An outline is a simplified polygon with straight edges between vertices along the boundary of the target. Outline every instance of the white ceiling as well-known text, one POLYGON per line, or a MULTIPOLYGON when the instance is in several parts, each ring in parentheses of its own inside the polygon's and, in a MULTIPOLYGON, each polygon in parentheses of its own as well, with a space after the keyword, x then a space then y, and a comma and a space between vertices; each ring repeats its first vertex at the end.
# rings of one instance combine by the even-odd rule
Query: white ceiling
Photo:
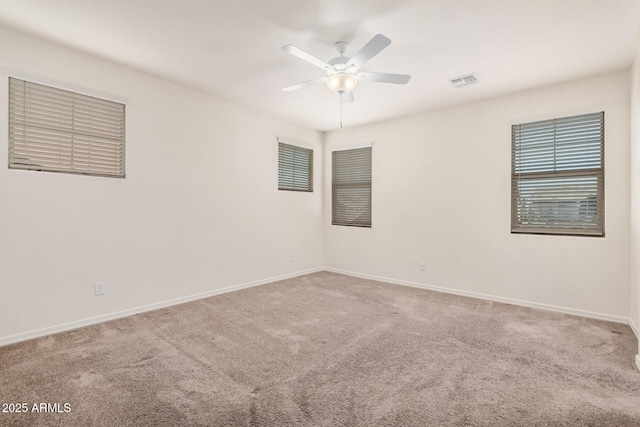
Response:
POLYGON ((362 82, 354 91, 356 102, 344 106, 344 126, 348 127, 525 89, 628 68, 634 59, 640 11, 636 0, 181 0, 0 0, 0 22, 9 27, 36 34, 115 61, 322 131, 338 128, 340 119, 339 97, 321 85, 283 93, 282 87, 323 76, 323 71, 281 50, 282 45, 290 43, 324 60, 338 56, 333 44, 341 39, 350 43, 346 55, 351 56, 378 32, 392 39, 393 43, 360 70, 413 75, 407 86, 362 82), (472 72, 478 75, 480 84, 454 89, 447 79, 472 72))

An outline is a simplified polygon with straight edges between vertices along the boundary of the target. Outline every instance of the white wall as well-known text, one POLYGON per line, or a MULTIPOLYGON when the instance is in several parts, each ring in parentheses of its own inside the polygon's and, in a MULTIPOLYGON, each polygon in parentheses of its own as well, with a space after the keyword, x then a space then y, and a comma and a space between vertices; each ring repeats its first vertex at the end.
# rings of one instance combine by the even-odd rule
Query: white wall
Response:
POLYGON ((0 119, 0 165, 7 165, 7 76, 16 70, 64 86, 127 100, 126 179, 104 178, 0 169, 0 345, 91 319, 95 320, 145 306, 323 267, 322 192, 322 133, 261 115, 244 107, 69 49, 0 27, 0 119), (315 193, 277 191, 277 135, 315 147, 315 193), (106 295, 94 297, 94 282, 106 282, 106 295), (296 255, 293 264, 288 259, 292 251, 296 255))
MULTIPOLYGON (((631 262, 631 276, 630 315, 631 325, 640 341, 640 263, 638 260, 640 256, 640 145, 640 51, 639 48, 634 64, 631 69, 631 116, 630 161, 630 202, 631 222, 630 228, 631 252, 630 256, 631 262)), ((640 370, 640 342, 636 362, 640 370)))
POLYGON ((552 306, 569 312, 626 322, 629 314, 629 72, 620 72, 589 79, 520 93, 361 127, 331 132, 326 136, 325 157, 329 161, 333 147, 373 140, 373 208, 371 229, 331 226, 331 163, 325 161, 325 265, 331 269, 393 280, 399 282, 443 288, 453 292, 484 295, 501 300, 515 300, 535 306, 552 306), (606 238, 527 235, 511 235, 510 230, 510 133, 512 124, 592 112, 605 110, 606 238), (426 272, 419 271, 419 261, 426 261, 426 272))
MULTIPOLYGON (((327 134, 324 157, 335 147, 373 141, 373 229, 330 226, 330 160, 323 165, 322 134, 150 76, 119 65, 0 27, 0 99, 7 99, 6 75, 18 73, 68 88, 127 100, 127 176, 125 180, 0 169, 0 345, 62 328, 239 285, 260 282, 323 267, 465 293, 558 307, 567 311, 624 321, 630 317, 639 327, 640 265, 629 263, 629 245, 636 260, 640 241, 640 217, 637 190, 640 186, 638 119, 640 66, 632 71, 633 89, 629 85, 629 73, 622 72, 327 134), (601 110, 606 110, 606 238, 510 235, 510 124, 601 110), (315 147, 315 193, 277 191, 277 135, 315 147), (108 292, 100 297, 93 296, 93 284, 104 281, 108 292), (629 174, 629 128, 632 132, 632 170, 629 174), (632 92, 633 120, 629 123, 629 93, 632 92), (469 218, 480 209, 480 224, 469 218), (426 272, 418 271, 419 261, 426 261, 426 272), (635 189, 629 205, 629 184, 635 189), (291 251, 296 254, 294 263, 288 262, 291 251)), ((7 164, 7 102, 0 104, 0 164, 7 164)))

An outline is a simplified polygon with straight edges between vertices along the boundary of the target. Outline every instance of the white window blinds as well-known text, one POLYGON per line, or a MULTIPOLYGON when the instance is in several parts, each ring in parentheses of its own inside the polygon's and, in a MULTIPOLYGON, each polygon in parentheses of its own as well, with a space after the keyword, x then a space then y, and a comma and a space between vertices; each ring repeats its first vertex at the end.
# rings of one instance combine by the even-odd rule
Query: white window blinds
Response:
POLYGON ((371 227, 371 214, 372 192, 371 188, 372 156, 372 147, 332 152, 332 225, 371 227))
POLYGON ((9 168, 115 177, 125 177, 125 106, 122 104, 13 78, 9 78, 9 168))
POLYGON ((512 233, 532 233, 604 236, 604 112, 583 115, 549 120, 512 126, 512 233))
POLYGON ((292 145, 279 142, 278 147, 278 189, 283 190, 313 192, 313 150, 292 145))

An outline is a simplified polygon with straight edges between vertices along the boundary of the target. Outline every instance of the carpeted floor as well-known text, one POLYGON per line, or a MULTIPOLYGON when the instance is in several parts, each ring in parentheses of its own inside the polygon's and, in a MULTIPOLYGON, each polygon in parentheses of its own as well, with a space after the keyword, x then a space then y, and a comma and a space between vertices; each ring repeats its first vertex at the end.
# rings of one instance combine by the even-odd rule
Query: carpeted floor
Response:
POLYGON ((640 426, 640 375, 632 364, 638 344, 629 326, 439 293, 321 272, 0 348, 0 403, 27 403, 28 413, 0 413, 0 425, 206 426, 527 426, 640 426), (57 412, 32 412, 34 403, 59 403, 46 408, 57 412))

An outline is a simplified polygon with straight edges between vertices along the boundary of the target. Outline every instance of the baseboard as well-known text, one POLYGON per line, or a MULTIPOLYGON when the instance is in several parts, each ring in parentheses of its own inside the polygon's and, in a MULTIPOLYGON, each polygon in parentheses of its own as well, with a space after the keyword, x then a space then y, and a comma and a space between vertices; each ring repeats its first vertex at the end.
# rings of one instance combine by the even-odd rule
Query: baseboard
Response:
POLYGON ((632 330, 636 336, 639 342, 640 340, 640 330, 636 324, 634 323, 633 319, 629 319, 629 324, 632 330))
MULTIPOLYGON (((291 278, 322 271, 328 271, 362 278, 446 293, 463 296, 551 311, 626 324, 629 324, 636 336, 640 341, 640 331, 631 319, 599 313, 508 298, 487 294, 465 291, 372 275, 328 267, 311 269, 227 287, 143 306, 57 325, 0 338, 0 347, 11 344, 82 327, 176 305, 209 297, 291 278)), ((640 370, 640 353, 636 358, 636 363, 640 370)))
POLYGON ((386 283, 402 285, 445 293, 475 298, 497 302, 533 308, 596 319, 610 321, 618 323, 629 324, 631 319, 624 317, 563 307, 503 297, 493 295, 453 289, 407 281, 400 280, 332 268, 325 267, 325 270, 332 272, 368 279, 386 282, 386 283))
POLYGON ((325 270, 322 268, 315 268, 307 270, 236 285, 196 294, 129 309, 125 310, 66 323, 0 338, 0 347, 11 344, 65 331, 79 328, 103 322, 176 305, 213 296, 271 283, 277 281, 296 277, 325 270))
POLYGON ((634 323, 633 319, 629 319, 629 324, 636 337, 639 342, 638 350, 638 354, 635 357, 635 363, 638 370, 640 371, 640 330, 636 324, 634 323))

